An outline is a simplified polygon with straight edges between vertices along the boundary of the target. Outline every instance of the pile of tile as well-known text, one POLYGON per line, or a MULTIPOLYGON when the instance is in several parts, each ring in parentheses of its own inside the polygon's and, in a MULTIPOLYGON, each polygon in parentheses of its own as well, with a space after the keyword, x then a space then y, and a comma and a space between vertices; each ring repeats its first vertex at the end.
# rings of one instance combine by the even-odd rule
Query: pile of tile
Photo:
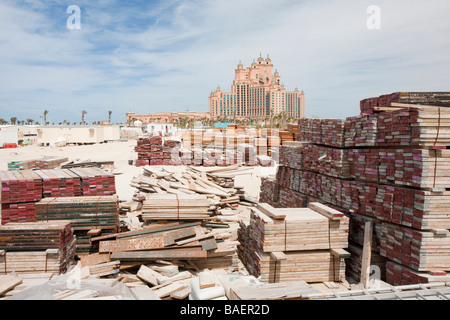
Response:
POLYGON ((1 220, 3 225, 9 222, 32 222, 36 221, 35 203, 44 198, 76 197, 87 196, 106 196, 116 194, 115 176, 99 168, 73 168, 71 169, 22 170, 20 171, 0 171, 1 191, 0 195, 1 203, 1 220))
MULTIPOLYGON (((93 168, 73 168, 69 170, 79 177, 81 185, 81 194, 84 196, 103 196, 112 195, 116 194, 115 178, 114 174, 108 172, 99 168, 91 167, 93 168)), ((75 193, 74 196, 78 196, 75 193)))
POLYGON ((51 169, 58 168, 62 164, 70 160, 66 157, 44 157, 36 159, 24 160, 12 161, 8 163, 8 170, 13 171, 22 170, 51 169))
POLYGON ((162 165, 163 155, 163 141, 162 137, 158 136, 154 136, 150 137, 144 137, 138 138, 137 142, 137 146, 135 148, 135 152, 137 152, 137 157, 136 166, 155 165, 162 165))
POLYGON ((79 175, 68 169, 50 169, 48 170, 36 170, 35 173, 41 177, 43 182, 43 197, 70 197, 81 196, 82 192, 81 187, 81 180, 79 175))
MULTIPOLYGON (((364 222, 370 219, 374 226, 372 263, 380 267, 388 282, 408 284, 418 279, 435 280, 450 270, 450 263, 444 257, 447 253, 438 251, 445 247, 446 235, 450 227, 450 220, 444 207, 450 200, 448 179, 449 173, 446 150, 449 143, 447 132, 450 125, 448 121, 450 109, 446 108, 444 98, 438 106, 430 106, 438 99, 436 94, 421 95, 421 104, 429 106, 407 105, 387 99, 382 106, 370 106, 374 111, 334 122, 333 130, 328 124, 333 122, 329 119, 300 119, 297 139, 303 142, 284 146, 280 150, 280 166, 275 180, 263 182, 261 189, 261 200, 279 207, 293 204, 282 199, 295 194, 306 197, 306 202, 318 201, 344 212, 350 219, 350 239, 354 254, 348 262, 348 273, 355 277, 360 267, 361 258, 359 254, 363 242, 364 222), (330 156, 327 162, 319 162, 320 157, 326 158, 327 151, 344 156, 335 158, 330 156), (410 276, 414 272, 433 272, 433 277, 410 276), (392 262, 389 269, 383 268, 380 257, 392 262), (318 150, 312 154, 308 160, 309 150, 318 150), (402 271, 397 273, 400 267, 393 264, 400 264, 402 271), (335 136, 329 140, 331 131, 335 136), (431 246, 436 249, 425 250, 431 246), (282 192, 283 188, 290 192, 282 192), (431 252, 441 252, 435 255, 431 252)), ((362 105, 371 105, 371 101, 363 101, 362 105)))
POLYGON ((395 92, 395 93, 383 95, 376 97, 365 99, 360 102, 360 109, 362 114, 372 114, 384 110, 388 110, 397 104, 429 105, 434 106, 442 106, 446 107, 450 106, 450 92, 395 92))
POLYGON ((29 170, 24 170, 20 171, 0 171, 1 191, 0 197, 1 207, 1 221, 3 225, 9 222, 31 222, 35 221, 34 202, 39 201, 43 196, 43 182, 39 175, 37 175, 35 171, 29 170))

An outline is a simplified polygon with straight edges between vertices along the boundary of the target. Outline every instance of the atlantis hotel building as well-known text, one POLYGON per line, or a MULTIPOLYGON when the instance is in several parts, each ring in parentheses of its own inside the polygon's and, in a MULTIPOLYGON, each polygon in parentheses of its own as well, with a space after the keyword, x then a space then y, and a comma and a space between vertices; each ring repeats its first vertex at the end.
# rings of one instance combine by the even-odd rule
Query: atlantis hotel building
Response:
POLYGON ((231 92, 222 92, 219 87, 209 95, 209 111, 212 119, 223 117, 231 119, 247 119, 262 120, 282 114, 288 118, 294 118, 296 119, 305 117, 305 96, 304 91, 300 92, 297 88, 293 91, 287 91, 281 82, 279 73, 277 71, 273 72, 273 65, 269 56, 265 59, 260 56, 251 66, 245 69, 240 62, 235 70, 235 79, 231 87, 231 92))

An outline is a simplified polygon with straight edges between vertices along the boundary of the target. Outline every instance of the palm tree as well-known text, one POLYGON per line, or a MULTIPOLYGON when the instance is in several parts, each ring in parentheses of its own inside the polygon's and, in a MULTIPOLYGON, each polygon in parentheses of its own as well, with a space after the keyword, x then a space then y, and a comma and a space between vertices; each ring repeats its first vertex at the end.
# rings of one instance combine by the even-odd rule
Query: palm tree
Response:
POLYGON ((112 112, 110 109, 108 112, 109 120, 109 124, 111 124, 111 118, 112 112))
POLYGON ((84 109, 82 112, 82 120, 80 124, 85 124, 84 117, 86 113, 87 115, 87 113, 84 109))
POLYGON ((17 117, 13 117, 9 120, 11 121, 11 125, 15 125, 17 121, 17 117))
POLYGON ((185 128, 186 126, 186 120, 188 120, 184 117, 182 117, 178 119, 178 124, 180 128, 185 128))
POLYGON ((285 129, 287 123, 288 115, 286 111, 282 111, 284 112, 281 112, 280 117, 280 128, 285 129))
POLYGON ((27 126, 28 125, 33 124, 34 120, 32 119, 26 119, 27 126))
POLYGON ((0 119, 0 125, 4 125, 9 123, 5 120, 1 118, 0 119))
POLYGON ((47 114, 50 112, 48 110, 44 110, 44 114, 43 112, 44 116, 44 124, 47 125, 47 114))

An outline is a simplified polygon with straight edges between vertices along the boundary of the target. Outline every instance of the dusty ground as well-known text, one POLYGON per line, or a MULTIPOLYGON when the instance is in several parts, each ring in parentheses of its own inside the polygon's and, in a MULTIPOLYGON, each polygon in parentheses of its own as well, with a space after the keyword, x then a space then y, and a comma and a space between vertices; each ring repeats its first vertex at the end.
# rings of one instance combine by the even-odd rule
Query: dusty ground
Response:
MULTIPOLYGON (((30 146, 20 147, 16 149, 0 149, 0 170, 8 170, 7 164, 11 161, 35 159, 44 156, 64 156, 69 158, 69 160, 76 160, 109 161, 113 160, 115 163, 116 183, 116 187, 120 200, 126 201, 130 200, 135 190, 129 184, 132 178, 143 172, 143 169, 129 164, 128 161, 136 158, 136 153, 134 152, 135 140, 131 140, 126 142, 114 142, 102 144, 77 146, 55 147, 57 148, 45 147, 41 147, 36 145, 30 146)), ((261 176, 273 175, 277 172, 275 167, 255 167, 251 174, 237 176, 235 181, 236 185, 243 186, 247 194, 253 198, 258 198, 261 180, 261 176)))

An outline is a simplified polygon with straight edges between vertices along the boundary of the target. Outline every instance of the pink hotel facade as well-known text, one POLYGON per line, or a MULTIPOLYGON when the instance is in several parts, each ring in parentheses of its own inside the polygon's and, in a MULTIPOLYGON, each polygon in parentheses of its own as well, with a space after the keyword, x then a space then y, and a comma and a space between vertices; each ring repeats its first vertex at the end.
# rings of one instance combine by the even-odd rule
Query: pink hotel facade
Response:
POLYGON ((278 71, 273 72, 273 65, 269 56, 265 59, 260 56, 257 60, 252 63, 251 67, 245 68, 239 63, 235 72, 235 79, 231 87, 231 92, 222 92, 219 87, 209 95, 209 111, 212 118, 227 117, 231 119, 248 119, 263 120, 284 112, 287 117, 298 118, 304 118, 305 114, 305 96, 304 91, 300 92, 297 88, 293 91, 287 91, 281 81, 278 71))

